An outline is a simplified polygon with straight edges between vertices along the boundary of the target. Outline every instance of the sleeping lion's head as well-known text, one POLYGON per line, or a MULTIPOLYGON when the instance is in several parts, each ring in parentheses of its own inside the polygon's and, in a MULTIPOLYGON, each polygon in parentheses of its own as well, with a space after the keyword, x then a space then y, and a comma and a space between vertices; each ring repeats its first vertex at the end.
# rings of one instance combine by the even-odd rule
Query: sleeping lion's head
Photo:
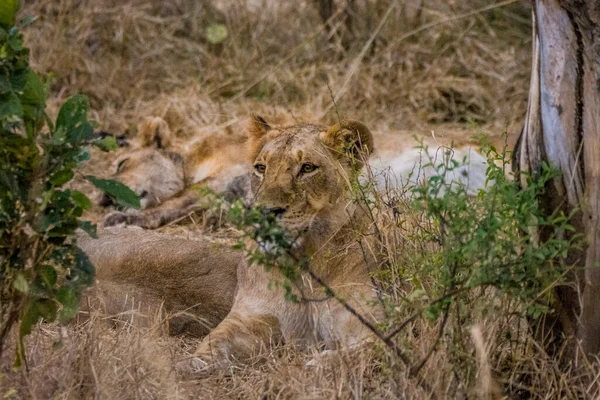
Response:
MULTIPOLYGON (((148 117, 142 121, 139 127, 139 146, 126 148, 114 162, 112 178, 126 185, 140 197, 141 208, 147 208, 155 207, 184 189, 184 157, 178 152, 174 150, 171 133, 167 124, 161 117, 148 117)), ((105 206, 112 205, 112 199, 105 194, 100 201, 100 205, 105 206)))
POLYGON ((373 137, 367 127, 356 121, 346 120, 330 127, 308 124, 302 124, 286 127, 272 127, 261 117, 253 116, 247 125, 248 145, 254 169, 251 179, 252 194, 256 204, 264 206, 279 217, 283 226, 298 237, 327 235, 335 231, 349 219, 351 205, 351 182, 357 177, 360 170, 373 150, 373 137))

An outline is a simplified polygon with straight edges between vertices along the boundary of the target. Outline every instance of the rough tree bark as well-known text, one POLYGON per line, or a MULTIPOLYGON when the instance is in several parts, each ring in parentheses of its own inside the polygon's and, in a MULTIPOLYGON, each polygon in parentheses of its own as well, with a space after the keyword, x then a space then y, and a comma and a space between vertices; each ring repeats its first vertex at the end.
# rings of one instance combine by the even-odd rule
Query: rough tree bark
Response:
MULTIPOLYGON (((533 52, 531 82, 526 120, 513 155, 513 169, 537 174, 543 161, 561 169, 562 176, 554 180, 540 201, 548 212, 578 210, 573 222, 576 229, 585 235, 587 246, 583 251, 572 250, 564 263, 577 266, 568 277, 570 285, 556 289, 555 312, 537 326, 537 336, 552 354, 565 345, 571 357, 577 356, 579 348, 586 355, 598 355, 600 348, 600 0, 535 0, 533 10, 533 52)), ((547 239, 549 232, 539 232, 540 240, 547 239)))

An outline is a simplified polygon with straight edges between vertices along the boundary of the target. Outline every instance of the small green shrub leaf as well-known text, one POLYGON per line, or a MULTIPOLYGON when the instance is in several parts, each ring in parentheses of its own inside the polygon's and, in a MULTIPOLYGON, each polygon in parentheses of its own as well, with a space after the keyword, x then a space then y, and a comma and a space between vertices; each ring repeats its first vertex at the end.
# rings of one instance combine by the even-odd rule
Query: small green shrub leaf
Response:
POLYGON ((113 151, 119 148, 118 147, 116 140, 113 136, 107 136, 104 138, 94 142, 93 144, 104 152, 113 151))
POLYGON ((74 96, 64 103, 60 110, 55 124, 57 130, 63 128, 67 132, 71 132, 77 127, 87 122, 87 112, 89 107, 87 98, 84 96, 78 95, 80 96, 74 96))
POLYGON ((73 171, 70 169, 66 169, 60 171, 56 173, 50 178, 50 182, 53 186, 58 187, 59 187, 66 183, 72 179, 74 175, 73 171))
POLYGON ((52 322, 56 320, 57 312, 57 306, 56 302, 51 300, 45 299, 41 299, 35 302, 35 306, 38 312, 39 316, 47 322, 52 322))
POLYGON ((22 94, 21 99, 22 103, 28 105, 44 107, 47 96, 46 88, 44 84, 36 73, 30 70, 27 73, 25 87, 22 94))
POLYGON ((209 43, 214 44, 218 44, 222 42, 227 39, 228 35, 228 31, 227 27, 223 24, 210 24, 206 29, 206 38, 209 43))
POLYGON ((37 17, 33 16, 25 16, 21 21, 21 28, 25 28, 37 20, 37 17))
POLYGON ((62 324, 67 322, 76 316, 77 312, 78 299, 76 293, 68 286, 64 286, 59 288, 56 294, 56 299, 61 303, 62 307, 59 313, 59 320, 62 324))
POLYGON ((17 95, 13 93, 10 93, 2 97, 5 98, 0 97, 0 120, 5 119, 11 117, 23 117, 23 108, 19 99, 17 95))
POLYGON ((97 238, 97 229, 96 225, 89 221, 78 221, 78 224, 79 228, 86 232, 87 234, 93 238, 97 238))
POLYGON ((17 274, 14 280, 13 285, 16 290, 22 293, 28 293, 29 289, 29 286, 27 281, 23 275, 24 274, 18 273, 20 274, 17 274))
POLYGON ((79 191, 72 191, 71 194, 73 202, 84 210, 89 210, 92 206, 92 204, 90 200, 86 195, 79 191))
POLYGON ((40 277, 47 286, 47 287, 51 288, 52 287, 56 284, 58 276, 56 271, 53 266, 46 265, 41 267, 39 271, 39 275, 40 277))
POLYGON ((95 269, 88 256, 78 247, 76 254, 76 259, 74 267, 71 269, 69 279, 70 277, 70 284, 81 289, 93 285, 95 278, 95 269))
POLYGON ((123 206, 136 209, 140 209, 140 199, 132 190, 122 183, 111 180, 102 179, 89 175, 85 177, 85 178, 98 188, 115 200, 119 204, 123 206))
POLYGON ((4 95, 10 92, 11 90, 11 83, 8 77, 4 75, 0 75, 0 95, 4 95))
POLYGON ((2 0, 0 3, 0 24, 7 27, 14 25, 15 21, 16 15, 18 11, 20 4, 19 0, 2 0))

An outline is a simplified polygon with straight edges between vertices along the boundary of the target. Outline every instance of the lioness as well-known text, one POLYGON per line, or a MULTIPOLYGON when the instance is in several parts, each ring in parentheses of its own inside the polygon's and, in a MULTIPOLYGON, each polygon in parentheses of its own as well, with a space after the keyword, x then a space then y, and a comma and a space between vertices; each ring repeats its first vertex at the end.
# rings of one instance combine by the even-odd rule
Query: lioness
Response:
MULTIPOLYGON (((112 178, 121 182, 130 187, 140 198, 143 211, 129 210, 122 212, 118 211, 110 213, 104 218, 104 226, 111 226, 123 223, 153 229, 186 215, 195 210, 206 208, 208 202, 203 202, 202 189, 206 188, 214 192, 224 194, 228 200, 244 196, 245 189, 236 184, 236 178, 247 172, 248 166, 243 155, 246 136, 231 134, 216 134, 188 143, 181 149, 175 145, 171 132, 166 122, 161 117, 148 117, 139 126, 139 146, 128 149, 115 160, 114 165, 115 169, 112 178)), ((106 207, 113 202, 105 195, 100 203, 106 207)))
POLYGON ((373 138, 369 130, 360 122, 344 121, 328 128, 316 125, 304 124, 280 128, 272 127, 261 117, 253 116, 247 128, 249 153, 254 162, 251 187, 254 200, 278 216, 280 222, 296 239, 292 252, 295 259, 309 259, 307 267, 301 271, 301 278, 292 283, 299 302, 286 301, 283 287, 271 284, 283 281, 284 277, 277 269, 266 270, 261 266, 251 266, 245 258, 240 262, 237 272, 238 286, 232 309, 227 316, 203 341, 191 361, 186 362, 187 368, 211 363, 220 364, 246 360, 277 342, 293 342, 305 347, 322 343, 329 349, 358 344, 371 337, 371 333, 346 306, 350 307, 370 322, 379 321, 382 312, 369 273, 375 263, 373 258, 361 252, 361 241, 369 240, 358 236, 356 232, 367 232, 368 223, 365 212, 352 198, 351 187, 373 147, 373 138))
POLYGON ((163 312, 161 317, 168 316, 168 326, 170 335, 184 333, 195 336, 204 336, 226 316, 231 307, 236 286, 236 268, 243 254, 224 244, 219 245, 205 240, 188 240, 157 232, 131 227, 104 229, 95 240, 84 234, 80 235, 77 244, 87 255, 96 269, 97 285, 87 292, 82 305, 86 312, 90 306, 95 309, 100 308, 104 314, 118 317, 139 326, 147 326, 148 316, 158 310, 163 312))

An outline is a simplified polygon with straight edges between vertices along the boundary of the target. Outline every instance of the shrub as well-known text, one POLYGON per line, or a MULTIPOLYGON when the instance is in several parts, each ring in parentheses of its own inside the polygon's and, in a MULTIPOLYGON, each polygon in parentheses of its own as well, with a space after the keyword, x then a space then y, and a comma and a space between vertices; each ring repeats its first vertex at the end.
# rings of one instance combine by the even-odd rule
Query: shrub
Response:
MULTIPOLYGON (((72 179, 78 166, 91 157, 85 146, 92 143, 105 150, 115 147, 114 139, 95 140, 91 121, 87 120, 88 101, 85 97, 75 96, 64 103, 55 122, 51 121, 44 111, 50 78, 38 76, 29 66, 29 50, 23 46, 23 37, 15 24, 18 0, 4 0, 0 5, 0 353, 5 339, 15 324, 19 325, 16 364, 20 365, 24 360, 23 337, 31 332, 33 326, 38 320, 66 322, 76 314, 80 293, 94 282, 94 269, 86 255, 76 245, 75 232, 78 227, 95 236, 95 225, 79 218, 92 204, 83 193, 64 187, 72 179)), ((121 184, 88 176, 90 182, 128 206, 139 207, 139 201, 135 194, 121 184)), ((34 20, 28 17, 20 23, 21 28, 34 20)))
MULTIPOLYGON (((561 283, 567 267, 562 261, 570 248, 579 244, 580 235, 568 240, 557 239, 562 235, 553 235, 545 242, 532 241, 529 232, 546 228, 555 232, 573 230, 568 215, 558 214, 545 216, 537 200, 551 180, 559 173, 546 165, 535 179, 526 175, 527 187, 521 188, 508 170, 507 152, 488 145, 484 147, 488 160, 487 175, 488 187, 474 197, 467 195, 467 188, 456 182, 449 184, 445 177, 467 160, 454 160, 451 148, 443 149, 442 161, 422 160, 423 167, 433 167, 436 173, 419 184, 386 194, 374 192, 374 182, 353 180, 354 199, 372 218, 373 227, 370 234, 376 235, 381 246, 379 250, 381 267, 374 276, 382 287, 389 319, 379 327, 378 337, 411 367, 411 374, 416 375, 445 336, 450 339, 449 351, 468 348, 469 333, 463 330, 493 312, 505 317, 528 320, 534 320, 551 311, 553 288, 561 283), (438 326, 438 336, 423 360, 411 360, 405 355, 411 353, 412 344, 398 340, 402 331, 414 325, 418 320, 438 326), (394 240, 390 237, 405 237, 409 246, 394 240)), ((288 300, 299 301, 292 289, 301 272, 309 272, 307 262, 294 258, 292 250, 295 241, 278 224, 276 218, 264 210, 235 203, 229 208, 229 218, 242 233, 239 247, 245 249, 250 262, 266 268, 279 268, 286 280, 273 283, 284 286, 288 300), (244 243, 249 239, 258 243, 258 248, 247 247, 244 243)), ((357 233, 356 241, 369 233, 357 233)), ((510 328, 502 337, 510 339, 510 328)), ((424 148, 423 154, 431 154, 424 148)))

